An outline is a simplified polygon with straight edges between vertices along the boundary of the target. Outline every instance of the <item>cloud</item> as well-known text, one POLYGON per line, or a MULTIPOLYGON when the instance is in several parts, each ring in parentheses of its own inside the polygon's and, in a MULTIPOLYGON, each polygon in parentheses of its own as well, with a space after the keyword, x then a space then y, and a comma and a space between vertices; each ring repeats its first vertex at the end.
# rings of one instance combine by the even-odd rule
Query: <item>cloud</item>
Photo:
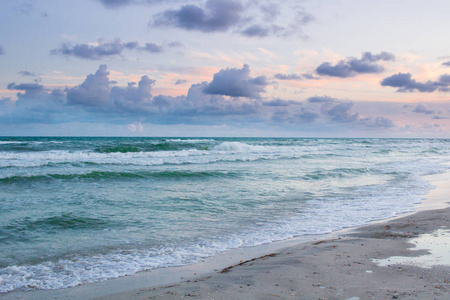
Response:
POLYGON ((103 39, 98 39, 97 45, 81 44, 77 44, 73 46, 69 43, 62 44, 59 48, 54 49, 49 52, 53 55, 73 56, 78 58, 94 60, 99 60, 107 57, 111 57, 121 55, 124 50, 134 50, 145 51, 151 53, 159 53, 163 51, 163 47, 153 43, 146 43, 145 46, 141 47, 138 42, 125 42, 118 38, 111 41, 103 39))
POLYGON ((271 32, 271 31, 270 27, 269 27, 258 25, 254 24, 256 25, 252 25, 241 31, 241 34, 248 37, 264 37, 268 36, 271 32))
MULTIPOLYGON (((118 8, 123 7, 129 5, 138 5, 149 4, 147 5, 154 4, 161 4, 162 1, 158 0, 97 0, 107 8, 118 8)), ((164 2, 177 2, 177 0, 167 0, 164 2)))
POLYGON ((381 73, 385 68, 381 65, 377 64, 377 62, 382 61, 391 61, 395 59, 394 55, 387 52, 383 52, 375 55, 370 52, 366 52, 362 54, 361 59, 351 58, 351 57, 344 60, 339 61, 336 65, 333 65, 329 62, 325 62, 320 65, 316 68, 316 73, 320 75, 330 76, 343 78, 352 77, 359 74, 376 73, 381 73))
MULTIPOLYGON (((302 28, 308 24, 315 20, 314 16, 306 12, 295 7, 289 7, 289 5, 284 5, 285 10, 289 10, 289 14, 294 10, 294 18, 290 22, 285 19, 277 23, 276 17, 280 16, 280 5, 272 4, 265 6, 264 4, 259 7, 263 15, 257 15, 248 19, 254 23, 247 26, 242 30, 237 30, 241 35, 252 38, 256 37, 260 38, 269 36, 288 37, 286 36, 296 35, 304 38, 308 37, 303 34, 302 28), (271 12, 268 10, 274 10, 271 12)), ((284 15, 289 15, 286 11, 284 15)))
POLYGON ((416 91, 423 92, 433 92, 437 90, 444 92, 449 91, 450 83, 450 75, 446 74, 440 76, 438 81, 429 81, 422 83, 412 79, 412 75, 409 73, 399 73, 383 79, 381 83, 382 86, 387 86, 394 87, 398 88, 396 92, 412 92, 416 91))
POLYGON ((109 79, 109 72, 106 65, 101 65, 96 73, 88 75, 83 83, 67 91, 67 105, 76 105, 89 111, 114 113, 121 115, 126 114, 154 116, 157 115, 162 119, 166 116, 174 116, 213 115, 242 114, 252 111, 251 106, 246 106, 247 102, 235 99, 231 100, 227 100, 221 96, 212 96, 204 92, 209 83, 195 84, 191 86, 186 96, 174 97, 161 95, 155 96, 152 95, 152 88, 156 81, 146 75, 142 76, 138 83, 131 82, 125 87, 111 87, 111 82, 109 79))
POLYGON ((11 83, 6 87, 11 90, 18 90, 17 97, 17 101, 4 102, 9 108, 8 113, 3 115, 0 119, 0 123, 59 123, 73 120, 73 118, 69 112, 66 116, 62 113, 64 110, 62 105, 65 100, 65 92, 59 89, 50 90, 41 85, 34 83, 21 83, 19 84, 11 83))
POLYGON ((106 65, 100 65, 96 72, 87 76, 81 84, 63 91, 58 89, 51 90, 35 83, 8 84, 8 90, 26 91, 18 93, 18 100, 15 108, 16 120, 25 120, 29 122, 44 122, 45 115, 54 122, 67 122, 75 119, 88 122, 110 122, 129 123, 137 118, 161 124, 208 122, 209 123, 219 122, 218 116, 236 118, 255 113, 260 105, 258 101, 246 99, 233 98, 229 99, 221 95, 206 94, 204 90, 208 86, 207 82, 192 85, 186 96, 173 97, 161 95, 153 96, 152 88, 156 81, 145 75, 137 82, 130 82, 126 87, 113 86, 109 78, 109 72, 106 65), (58 112, 57 116, 52 116, 50 112, 58 112))
POLYGON ((163 26, 176 27, 188 30, 192 30, 206 32, 223 32, 228 30, 239 22, 241 21, 242 15, 244 9, 240 2, 231 0, 208 0, 203 6, 199 6, 191 4, 187 4, 176 10, 168 10, 154 16, 153 26, 163 26))
POLYGON ((180 42, 176 41, 171 41, 173 42, 170 42, 166 45, 169 47, 173 48, 177 48, 184 47, 184 44, 180 42))
POLYGON ((418 104, 414 110, 412 111, 416 113, 429 114, 433 114, 436 112, 433 110, 428 109, 425 105, 421 104, 418 104))
POLYGON ((269 36, 275 36, 284 37, 292 35, 304 36, 301 28, 315 19, 312 15, 306 12, 302 9, 288 2, 281 5, 264 1, 238 0, 208 0, 201 5, 193 4, 187 4, 182 6, 177 9, 168 9, 153 16, 153 20, 149 22, 149 26, 153 26, 158 27, 162 26, 179 28, 184 30, 206 32, 226 32, 232 30, 232 32, 246 37, 255 38, 263 38, 269 36), (284 15, 283 19, 279 16, 284 15), (280 12, 284 10, 284 14, 280 12), (292 17, 285 17, 288 15, 292 17))
POLYGON ((159 53, 163 52, 163 47, 154 43, 146 43, 142 50, 144 50, 151 53, 159 53))
POLYGON ((138 122, 134 124, 129 124, 127 125, 127 129, 131 132, 141 132, 145 129, 144 128, 141 122, 138 122))
POLYGON ((109 8, 116 8, 122 6, 128 5, 133 3, 135 1, 131 0, 100 0, 101 3, 105 6, 109 8))
POLYGON ((275 78, 281 80, 301 80, 302 78, 302 76, 294 73, 288 74, 287 74, 278 73, 274 75, 275 78))
POLYGON ((448 61, 441 64, 444 66, 450 66, 450 61, 448 61))
POLYGON ((311 110, 306 108, 302 108, 301 111, 301 113, 295 115, 295 118, 301 121, 302 122, 308 122, 306 123, 314 122, 318 119, 319 119, 321 115, 317 112, 315 112, 311 110))
POLYGON ((144 106, 151 103, 152 97, 153 97, 151 92, 152 88, 156 81, 150 78, 146 75, 141 77, 141 78, 136 88, 134 81, 128 84, 127 88, 117 87, 113 87, 111 90, 110 99, 116 109, 121 111, 138 112, 142 110, 146 111, 150 110, 144 106))
POLYGON ((177 96, 155 95, 153 91, 156 81, 146 75, 141 76, 139 82, 129 82, 125 87, 112 84, 107 66, 101 64, 95 73, 87 75, 84 81, 78 85, 64 90, 47 88, 43 85, 35 83, 10 83, 6 88, 18 91, 16 101, 2 97, 0 104, 0 123, 5 124, 29 123, 44 124, 60 124, 70 122, 116 124, 122 124, 131 131, 138 132, 141 128, 139 124, 179 124, 243 126, 250 123, 256 126, 286 126, 294 130, 340 130, 344 128, 363 130, 382 130, 394 127, 394 123, 385 116, 362 117, 352 101, 345 101, 327 96, 315 96, 302 101, 285 100, 278 98, 270 100, 261 100, 261 94, 267 84, 267 78, 263 76, 251 78, 248 64, 240 68, 223 69, 216 73, 211 82, 203 82, 191 85, 186 95, 177 96))
POLYGON ((397 126, 393 123, 393 121, 385 117, 376 117, 374 121, 370 123, 369 122, 369 127, 388 128, 392 128, 397 126))
POLYGON ((189 81, 182 79, 178 79, 177 81, 176 79, 175 85, 183 85, 187 83, 189 81))
MULTIPOLYGON (((360 130, 384 130, 390 128, 396 127, 393 121, 384 116, 362 117, 359 111, 355 110, 356 103, 352 101, 345 101, 327 96, 314 96, 309 98, 304 102, 294 102, 279 100, 272 104, 271 102, 263 104, 272 106, 272 120, 278 123, 296 125, 294 124, 305 126, 314 130, 314 128, 326 128, 331 131, 337 128, 350 128, 360 130)), ((369 111, 372 109, 369 106, 369 111)))
POLYGON ((319 103, 323 104, 324 103, 326 104, 335 102, 335 99, 331 97, 327 96, 314 96, 307 99, 307 101, 311 103, 319 103))
POLYGON ((236 97, 241 97, 260 98, 260 93, 264 91, 265 86, 268 84, 265 76, 261 76, 254 78, 250 77, 250 70, 248 65, 244 65, 242 69, 232 68, 223 69, 214 75, 213 80, 205 87, 204 92, 208 94, 215 94, 236 97))
POLYGON ((450 119, 450 117, 440 116, 437 115, 433 117, 433 119, 440 120, 445 120, 450 119))
POLYGON ((17 1, 16 5, 18 5, 19 12, 25 15, 31 15, 35 8, 34 5, 35 5, 35 1, 33 0, 24 0, 20 1, 17 1))
POLYGON ((33 93, 38 92, 44 90, 44 86, 36 83, 23 83, 16 85, 15 83, 11 83, 6 87, 10 90, 21 90, 26 92, 24 93, 33 93))
POLYGON ((224 95, 234 97, 245 97, 259 99, 261 93, 265 92, 265 88, 268 84, 266 76, 261 76, 254 78, 250 77, 250 71, 249 66, 245 64, 242 69, 232 68, 223 69, 214 75, 213 79, 209 84, 205 86, 204 91, 207 94, 224 95))
POLYGON ((25 77, 29 76, 30 77, 35 77, 36 75, 35 73, 27 71, 20 71, 17 73, 21 76, 25 77))
POLYGON ((4 55, 5 53, 4 49, 2 44, 0 44, 0 55, 4 55))
POLYGON ((267 3, 269 4, 264 5, 266 4, 261 5, 260 9, 262 13, 265 20, 269 21, 273 21, 276 17, 280 15, 281 12, 279 4, 273 3, 267 3))
POLYGON ((292 105, 300 105, 300 103, 296 101, 289 100, 285 100, 277 98, 270 101, 264 102, 263 101, 263 105, 267 106, 282 107, 286 107, 292 105))
POLYGON ((93 107, 111 106, 110 95, 110 89, 109 72, 106 65, 100 65, 99 69, 97 70, 95 74, 91 74, 87 76, 84 82, 80 85, 70 89, 67 92, 67 98, 68 104, 81 105, 90 107, 95 106, 93 107))
POLYGON ((334 106, 330 109, 329 108, 328 114, 331 118, 332 121, 341 122, 353 122, 358 121, 360 117, 358 112, 353 113, 352 111, 353 105, 354 107, 354 102, 343 102, 345 103, 340 103, 334 106))

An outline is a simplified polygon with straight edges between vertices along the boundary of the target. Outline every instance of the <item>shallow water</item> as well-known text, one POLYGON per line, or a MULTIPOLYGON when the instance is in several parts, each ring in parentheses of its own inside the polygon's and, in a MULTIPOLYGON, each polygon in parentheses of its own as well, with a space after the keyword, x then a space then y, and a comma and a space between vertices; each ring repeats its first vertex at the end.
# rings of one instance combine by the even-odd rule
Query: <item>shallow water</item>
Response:
POLYGON ((440 229, 430 234, 423 234, 409 241, 409 242, 415 246, 409 249, 413 251, 425 250, 429 253, 423 255, 406 257, 402 256, 394 256, 384 259, 372 260, 381 266, 396 265, 396 264, 418 266, 424 268, 431 268, 434 266, 443 265, 450 266, 450 252, 449 248, 450 244, 450 231, 447 229, 440 229))

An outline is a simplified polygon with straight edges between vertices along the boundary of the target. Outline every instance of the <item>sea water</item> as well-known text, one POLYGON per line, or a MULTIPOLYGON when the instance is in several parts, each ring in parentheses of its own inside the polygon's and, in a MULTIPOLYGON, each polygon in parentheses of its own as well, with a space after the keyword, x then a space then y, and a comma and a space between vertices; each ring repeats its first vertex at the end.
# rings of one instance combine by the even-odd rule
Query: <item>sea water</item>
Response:
POLYGON ((320 139, 230 138, 10 138, 0 138, 0 292, 34 289, 56 289, 128 275, 145 270, 190 264, 228 249, 258 245, 302 235, 322 234, 411 211, 432 187, 422 179, 423 175, 441 173, 448 169, 443 163, 450 161, 450 139, 320 139))

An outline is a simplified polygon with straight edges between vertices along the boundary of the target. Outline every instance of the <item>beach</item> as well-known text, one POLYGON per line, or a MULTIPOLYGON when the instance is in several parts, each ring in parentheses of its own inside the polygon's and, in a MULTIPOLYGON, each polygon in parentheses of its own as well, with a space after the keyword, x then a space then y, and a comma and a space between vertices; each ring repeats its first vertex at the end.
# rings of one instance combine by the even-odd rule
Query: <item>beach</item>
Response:
POLYGON ((450 1, 414 1, 132 0, 0 0, 0 22, 5 29, 0 41, 0 194, 0 299, 308 299, 450 299, 450 42, 445 38, 450 22, 450 1))
POLYGON ((449 191, 449 173, 429 176, 428 181, 437 187, 431 191, 416 212, 402 215, 386 221, 377 221, 363 227, 348 229, 326 235, 310 237, 307 241, 300 239, 294 239, 262 246, 237 249, 217 255, 195 265, 153 270, 122 278, 60 290, 42 291, 14 292, 3 295, 3 299, 278 299, 449 299, 450 292, 450 210, 447 206, 449 191), (425 236, 427 248, 415 248, 425 236), (432 265, 421 264, 420 258, 423 258, 432 265), (407 259, 401 263, 395 263, 399 257, 407 259), (435 251, 444 250, 443 254, 435 251))

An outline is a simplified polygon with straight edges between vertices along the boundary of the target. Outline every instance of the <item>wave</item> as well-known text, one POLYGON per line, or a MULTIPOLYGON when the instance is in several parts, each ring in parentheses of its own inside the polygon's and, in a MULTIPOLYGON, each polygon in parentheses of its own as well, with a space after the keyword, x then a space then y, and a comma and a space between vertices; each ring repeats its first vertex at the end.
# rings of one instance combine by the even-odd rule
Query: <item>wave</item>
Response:
POLYGON ((271 148, 273 149, 273 147, 263 146, 256 146, 243 143, 239 142, 224 142, 214 147, 213 150, 219 151, 232 152, 244 152, 259 151, 271 148))
POLYGON ((178 140, 163 140, 162 142, 154 143, 149 143, 127 144, 115 146, 108 146, 96 148, 93 152, 102 153, 117 153, 140 152, 148 152, 169 151, 173 151, 192 150, 190 149, 199 150, 208 150, 209 148, 208 142, 204 142, 204 140, 178 140))
POLYGON ((318 170, 304 176, 303 179, 308 180, 319 180, 329 178, 343 178, 351 176, 359 176, 363 174, 367 174, 372 172, 372 171, 366 168, 358 168, 354 169, 350 168, 335 168, 337 169, 325 170, 318 170))
POLYGON ((209 149, 209 146, 202 147, 196 144, 194 148, 179 147, 179 145, 168 143, 159 144, 151 146, 122 146, 98 149, 95 151, 86 150, 76 151, 60 150, 20 152, 10 152, 6 151, 0 152, 0 167, 31 167, 48 166, 56 164, 71 164, 86 163, 91 164, 138 165, 147 166, 169 164, 205 164, 223 161, 251 161, 263 159, 298 158, 302 152, 298 147, 265 146, 253 145, 237 142, 224 142, 209 149))
POLYGON ((171 142, 176 143, 193 143, 191 144, 200 143, 208 143, 215 142, 215 140, 213 139, 164 139, 163 141, 171 142))
POLYGON ((59 141, 0 141, 0 145, 17 144, 23 144, 38 145, 47 143, 54 144, 62 144, 65 142, 59 141))
POLYGON ((87 180, 110 179, 128 179, 151 178, 177 179, 184 178, 197 179, 212 177, 227 177, 227 178, 240 176, 237 172, 204 171, 197 172, 191 171, 147 171, 125 172, 101 171, 92 171, 87 173, 73 174, 56 174, 34 175, 12 176, 0 178, 0 183, 22 183, 39 182, 51 180, 87 180))
POLYGON ((29 142, 15 141, 0 141, 0 145, 7 144, 25 144, 29 142))
POLYGON ((14 230, 26 232, 29 230, 39 230, 43 231, 54 230, 64 230, 69 229, 71 230, 88 229, 90 230, 95 229, 107 228, 109 226, 109 222, 101 219, 90 217, 82 217, 69 213, 51 217, 36 219, 38 220, 30 220, 26 219, 20 223, 14 222, 9 225, 5 226, 5 229, 9 231, 14 230))
POLYGON ((102 153, 118 153, 137 152, 141 152, 142 150, 140 147, 132 145, 123 145, 119 146, 111 147, 100 148, 95 150, 95 152, 102 153))

